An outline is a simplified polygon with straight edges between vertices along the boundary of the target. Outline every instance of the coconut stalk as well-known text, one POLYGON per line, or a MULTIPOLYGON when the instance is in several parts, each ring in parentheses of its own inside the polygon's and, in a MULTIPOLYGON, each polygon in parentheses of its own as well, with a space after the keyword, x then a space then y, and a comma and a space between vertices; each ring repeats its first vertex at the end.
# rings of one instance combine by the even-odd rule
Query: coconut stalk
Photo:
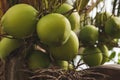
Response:
POLYGON ((118 9, 117 16, 120 16, 120 0, 119 0, 118 5, 118 9))

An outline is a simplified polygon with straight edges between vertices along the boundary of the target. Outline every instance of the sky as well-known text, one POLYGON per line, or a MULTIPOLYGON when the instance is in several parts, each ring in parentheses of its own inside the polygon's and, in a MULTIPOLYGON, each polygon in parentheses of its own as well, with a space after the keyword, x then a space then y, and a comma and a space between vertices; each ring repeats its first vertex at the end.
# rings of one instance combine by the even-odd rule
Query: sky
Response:
MULTIPOLYGON (((110 12, 111 14, 112 10, 112 0, 104 0, 104 2, 99 3, 99 4, 96 9, 95 7, 91 12, 90 14, 93 18, 94 16, 95 18, 96 12, 107 11, 105 12, 110 12), (104 9, 103 7, 104 5, 104 9)), ((90 2, 88 3, 90 6, 91 1, 94 1, 95 3, 96 0, 90 0, 90 2)))

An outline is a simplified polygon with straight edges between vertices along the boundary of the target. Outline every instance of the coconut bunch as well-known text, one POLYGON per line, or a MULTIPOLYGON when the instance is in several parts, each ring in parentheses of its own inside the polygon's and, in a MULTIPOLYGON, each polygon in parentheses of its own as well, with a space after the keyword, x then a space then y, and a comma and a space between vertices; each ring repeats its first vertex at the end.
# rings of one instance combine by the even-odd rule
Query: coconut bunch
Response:
MULTIPOLYGON (((9 76, 5 78, 5 80, 9 80, 9 78, 12 80, 21 80, 25 78, 25 79, 36 80, 42 79, 43 80, 49 79, 56 80, 70 80, 77 79, 75 80, 81 79, 85 80, 90 79, 94 79, 90 77, 86 77, 86 75, 96 75, 91 71, 87 73, 85 71, 77 70, 81 67, 80 66, 84 64, 88 67, 93 67, 97 66, 102 65, 109 60, 108 48, 106 40, 102 40, 101 36, 105 31, 105 36, 109 36, 110 40, 114 39, 119 38, 119 19, 120 18, 111 16, 112 15, 104 14, 96 15, 95 24, 85 24, 81 26, 81 18, 85 12, 85 14, 88 14, 98 3, 102 2, 100 1, 99 0, 91 6, 88 6, 88 4, 89 0, 78 0, 71 2, 73 1, 65 0, 6 0, 2 0, 0 8, 1 14, 0 22, 1 26, 1 31, 0 38, 1 36, 0 47, 0 58, 3 66, 5 66, 3 70, 3 71, 7 72, 2 76, 7 75, 9 76), (80 57, 80 58, 76 66, 76 57, 80 57), (18 75, 25 76, 22 78, 18 75), (117 27, 114 30, 113 27, 113 26, 117 27), (81 48, 85 48, 82 51, 81 48), (116 35, 113 37, 111 36, 116 35), (112 31, 113 28, 114 31, 112 31), (106 22, 103 21, 105 20, 106 22), (11 65, 13 66, 8 66, 11 65)), ((98 73, 99 74, 95 74, 103 77, 103 75, 98 73)), ((84 22, 86 21, 85 19, 84 22)))

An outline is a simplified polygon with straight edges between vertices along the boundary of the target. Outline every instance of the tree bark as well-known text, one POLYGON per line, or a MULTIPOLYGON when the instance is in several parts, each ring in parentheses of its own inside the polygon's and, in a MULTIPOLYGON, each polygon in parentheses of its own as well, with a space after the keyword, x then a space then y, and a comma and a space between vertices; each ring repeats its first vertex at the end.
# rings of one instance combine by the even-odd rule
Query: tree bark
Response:
POLYGON ((108 78, 104 80, 120 80, 120 65, 116 64, 106 64, 108 65, 103 65, 91 68, 90 68, 86 70, 92 70, 92 71, 101 73, 106 75, 107 77, 108 78))
MULTIPOLYGON (((30 77, 30 74, 24 71, 25 70, 24 63, 25 62, 24 59, 20 58, 22 57, 16 56, 18 57, 13 57, 12 59, 8 59, 4 64, 1 60, 0 63, 0 80, 32 80, 28 77, 30 77)), ((90 74, 82 75, 88 77, 93 77, 97 80, 120 80, 120 65, 114 64, 110 64, 108 65, 103 65, 95 67, 92 67, 84 70, 87 71, 92 72, 92 74, 88 73, 90 74), (103 78, 104 77, 103 76, 98 76, 95 74, 99 74, 98 73, 102 74, 108 77, 103 78), (103 77, 102 78, 101 78, 99 77, 103 77)))

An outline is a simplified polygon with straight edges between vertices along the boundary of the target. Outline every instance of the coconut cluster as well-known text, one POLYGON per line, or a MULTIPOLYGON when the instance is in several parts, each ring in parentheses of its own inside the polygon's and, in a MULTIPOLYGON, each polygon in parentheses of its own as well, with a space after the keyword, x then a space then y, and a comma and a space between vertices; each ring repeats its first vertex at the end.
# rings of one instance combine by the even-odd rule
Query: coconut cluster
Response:
POLYGON ((77 29, 79 29, 80 19, 78 12, 73 12, 70 14, 66 13, 69 11, 73 8, 71 5, 65 3, 58 7, 53 13, 49 13, 41 17, 39 17, 39 11, 37 10, 32 6, 28 4, 26 4, 20 3, 22 4, 17 4, 9 8, 4 15, 3 15, 1 20, 2 30, 7 36, 3 37, 1 41, 0 42, 0 57, 2 60, 6 60, 8 56, 10 56, 13 51, 23 48, 22 50, 23 50, 21 54, 22 56, 24 54, 25 59, 27 60, 27 64, 30 69, 35 70, 33 69, 43 68, 47 68, 51 66, 52 65, 57 66, 63 69, 68 70, 68 68, 71 69, 73 68, 73 65, 68 63, 69 62, 71 62, 78 54, 79 45, 79 41, 77 36, 75 32, 76 32, 77 29))

